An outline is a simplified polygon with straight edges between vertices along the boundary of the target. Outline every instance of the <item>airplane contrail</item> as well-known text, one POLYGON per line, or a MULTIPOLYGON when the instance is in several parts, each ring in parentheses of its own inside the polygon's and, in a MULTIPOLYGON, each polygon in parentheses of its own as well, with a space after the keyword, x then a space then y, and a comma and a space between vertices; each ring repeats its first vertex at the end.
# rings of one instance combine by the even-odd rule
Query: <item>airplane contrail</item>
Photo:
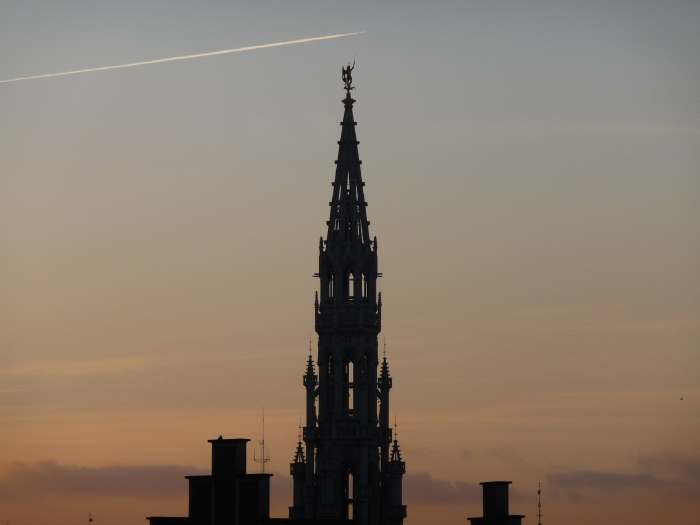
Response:
POLYGON ((319 41, 334 39, 358 35, 366 32, 364 31, 353 32, 303 38, 287 41, 263 44, 191 54, 115 65, 104 66, 61 72, 18 77, 4 80, 0 80, 0 84, 10 83, 28 80, 33 80, 66 76, 92 72, 129 68, 134 67, 193 59, 213 56, 237 53, 255 50, 286 46, 319 41))

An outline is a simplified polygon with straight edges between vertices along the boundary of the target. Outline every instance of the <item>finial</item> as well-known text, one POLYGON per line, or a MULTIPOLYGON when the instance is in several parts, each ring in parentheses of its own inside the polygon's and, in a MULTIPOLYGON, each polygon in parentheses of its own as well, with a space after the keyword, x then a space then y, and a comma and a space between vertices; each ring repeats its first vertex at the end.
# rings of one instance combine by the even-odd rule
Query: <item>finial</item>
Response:
POLYGON ((300 415, 299 419, 298 432, 298 442, 301 443, 302 439, 302 419, 300 415))
POLYGON ((384 335, 383 340, 383 359, 386 360, 386 338, 384 335))
POLYGON ((350 63, 345 67, 342 68, 342 80, 344 83, 345 88, 349 95, 350 90, 355 89, 352 85, 352 72, 355 66, 355 61, 353 60, 352 66, 350 63))
POLYGON ((89 513, 88 519, 88 523, 92 523, 94 521, 91 513, 89 513))
POLYGON ((400 448, 398 442, 398 428, 397 419, 395 415, 394 434, 394 438, 390 457, 392 462, 401 462, 402 460, 400 448))

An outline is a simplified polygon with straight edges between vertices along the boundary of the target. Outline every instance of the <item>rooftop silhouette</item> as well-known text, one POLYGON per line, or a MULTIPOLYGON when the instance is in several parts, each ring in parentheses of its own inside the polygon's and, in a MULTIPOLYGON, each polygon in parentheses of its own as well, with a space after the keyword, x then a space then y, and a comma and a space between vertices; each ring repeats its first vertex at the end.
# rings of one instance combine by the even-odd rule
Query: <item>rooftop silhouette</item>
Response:
MULTIPOLYGON (((211 439, 211 475, 186 476, 189 484, 189 511, 187 517, 149 516, 150 525, 244 525, 276 523, 387 525, 402 525, 408 513, 402 497, 403 477, 406 471, 396 431, 390 427, 390 394, 393 384, 386 353, 379 362, 377 337, 381 330, 382 298, 377 289, 378 267, 378 241, 370 233, 353 108, 353 64, 342 68, 342 79, 345 91, 344 108, 326 236, 319 240, 318 290, 314 304, 315 327, 318 337, 317 357, 315 363, 311 350, 306 360, 301 382, 305 390, 305 425, 301 428, 290 468, 293 485, 292 504, 287 518, 270 518, 270 474, 264 474, 264 447, 261 458, 263 474, 248 474, 246 470, 246 449, 249 439, 211 439)), ((508 481, 483 482, 483 517, 468 518, 472 525, 519 525, 523 516, 508 514, 508 481)))

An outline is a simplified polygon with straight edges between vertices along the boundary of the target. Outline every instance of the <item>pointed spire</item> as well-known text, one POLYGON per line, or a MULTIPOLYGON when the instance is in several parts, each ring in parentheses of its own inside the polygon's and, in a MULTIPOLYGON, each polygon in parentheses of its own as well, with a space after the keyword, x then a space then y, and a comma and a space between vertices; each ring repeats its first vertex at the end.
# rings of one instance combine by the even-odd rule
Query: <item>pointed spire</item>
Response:
POLYGON ((315 373, 315 369, 313 360, 312 355, 312 348, 311 337, 309 340, 309 354, 307 360, 307 364, 303 382, 305 386, 313 388, 317 382, 317 377, 315 373))
POLYGON ((358 145, 355 128, 356 124, 353 113, 353 105, 355 101, 350 94, 352 88, 352 78, 351 73, 355 65, 343 69, 343 78, 347 95, 343 101, 344 109, 338 153, 332 198, 330 204, 331 209, 329 219, 326 243, 332 245, 354 243, 370 248, 369 223, 366 216, 366 208, 367 204, 364 197, 364 183, 361 175, 358 145))
POLYGON ((390 377, 388 361, 385 354, 382 361, 380 374, 380 378, 382 382, 387 381, 391 378, 390 377))
POLYGON ((394 437, 390 457, 390 461, 398 463, 402 462, 401 450, 398 441, 398 431, 397 416, 395 416, 394 431, 394 437))
POLYGON ((380 388, 385 389, 391 388, 392 384, 387 357, 386 356, 386 340, 384 339, 383 357, 380 370, 379 381, 380 388))
POLYGON ((402 462, 402 459, 400 447, 397 438, 395 438, 393 442, 392 448, 391 450, 390 461, 395 462, 402 462))
POLYGON ((301 419, 298 428, 298 440, 293 462, 298 464, 305 463, 305 459, 302 441, 302 430, 301 419))
POLYGON ((307 359, 307 363, 306 376, 309 377, 314 377, 315 375, 314 365, 313 360, 311 355, 309 355, 307 359))

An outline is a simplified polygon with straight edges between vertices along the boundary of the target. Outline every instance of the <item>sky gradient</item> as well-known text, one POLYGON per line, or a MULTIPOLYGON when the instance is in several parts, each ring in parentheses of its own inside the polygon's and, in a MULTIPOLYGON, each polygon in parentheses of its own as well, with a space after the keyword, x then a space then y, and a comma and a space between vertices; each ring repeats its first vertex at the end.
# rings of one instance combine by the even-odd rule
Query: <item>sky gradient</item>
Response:
POLYGON ((142 523, 145 515, 186 513, 184 474, 208 468, 208 439, 219 435, 258 438, 263 406, 272 458, 274 515, 284 515, 292 496, 287 471, 305 401, 301 382, 312 324, 318 238, 325 230, 342 108, 340 65, 357 57, 355 114, 372 232, 379 238, 383 326, 394 384, 392 403, 407 466, 408 525, 461 523, 480 512, 478 480, 513 479, 513 509, 535 524, 537 480, 544 482, 546 524, 651 523, 696 520, 700 507, 700 140, 700 3, 689 1, 624 1, 614 2, 323 2, 148 2, 8 1, 0 3, 0 79, 353 31, 368 31, 358 37, 193 61, 0 86, 0 504, 0 524, 80 523, 92 511, 98 524, 142 523))

